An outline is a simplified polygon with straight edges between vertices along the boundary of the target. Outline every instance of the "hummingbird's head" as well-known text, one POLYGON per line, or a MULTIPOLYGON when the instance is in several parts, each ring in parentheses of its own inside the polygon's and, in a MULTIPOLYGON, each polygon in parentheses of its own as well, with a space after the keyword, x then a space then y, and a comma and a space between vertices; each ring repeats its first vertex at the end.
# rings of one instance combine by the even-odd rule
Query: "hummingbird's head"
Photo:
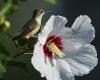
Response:
POLYGON ((33 17, 38 17, 42 18, 43 14, 44 16, 45 11, 42 9, 35 9, 33 12, 33 17))
POLYGON ((45 11, 41 9, 35 9, 33 12, 33 19, 35 19, 39 25, 40 23, 41 25, 42 16, 44 15, 45 11))

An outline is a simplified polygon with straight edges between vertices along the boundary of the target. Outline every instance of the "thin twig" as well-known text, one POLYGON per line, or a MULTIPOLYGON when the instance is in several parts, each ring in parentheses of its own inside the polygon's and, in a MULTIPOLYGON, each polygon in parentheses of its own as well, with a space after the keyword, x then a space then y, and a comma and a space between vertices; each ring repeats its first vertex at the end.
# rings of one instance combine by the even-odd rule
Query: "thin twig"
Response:
POLYGON ((28 49, 24 50, 24 51, 19 53, 12 58, 16 58, 24 54, 25 53, 26 53, 32 49, 28 49))
POLYGON ((34 53, 23 53, 26 54, 32 55, 34 53))

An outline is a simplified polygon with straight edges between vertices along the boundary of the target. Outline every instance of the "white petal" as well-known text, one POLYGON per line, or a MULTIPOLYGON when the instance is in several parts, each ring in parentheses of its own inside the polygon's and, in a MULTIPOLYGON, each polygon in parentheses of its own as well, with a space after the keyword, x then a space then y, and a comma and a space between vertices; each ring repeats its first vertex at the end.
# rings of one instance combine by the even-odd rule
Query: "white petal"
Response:
POLYGON ((61 30, 61 29, 65 27, 65 25, 68 21, 65 17, 61 16, 57 15, 59 16, 55 16, 54 23, 53 22, 54 26, 53 24, 53 30, 50 34, 50 36, 53 35, 59 35, 59 33, 61 30))
POLYGON ((59 71, 57 69, 56 64, 55 64, 52 66, 49 59, 48 58, 46 59, 47 65, 47 69, 48 69, 46 77, 47 80, 62 80, 60 78, 59 71))
MULTIPOLYGON (((44 46, 40 45, 39 41, 35 46, 35 47, 32 59, 31 58, 31 62, 35 69, 39 71, 41 73, 41 77, 46 77, 47 80, 61 80, 60 77, 59 73, 56 67, 57 66, 52 66, 51 62, 50 61, 48 57, 47 59, 44 55, 43 51, 43 47, 44 46)), ((53 61, 53 64, 56 65, 55 63, 56 63, 54 59, 53 61)))
POLYGON ((71 70, 70 67, 70 66, 67 62, 62 59, 57 59, 57 66, 60 73, 60 76, 61 80, 74 80, 74 75, 71 70))
POLYGON ((57 15, 58 16, 55 16, 54 22, 53 29, 57 31, 63 27, 64 27, 64 26, 68 21, 65 17, 57 15))
POLYGON ((95 35, 94 36, 95 31, 91 23, 91 22, 90 18, 86 15, 83 15, 82 17, 82 15, 78 17, 73 24, 71 28, 71 29, 73 33, 73 37, 78 38, 76 39, 81 38, 79 39, 89 43, 90 42, 94 39, 95 35))
POLYGON ((98 60, 97 59, 97 53, 94 46, 90 45, 89 43, 93 40, 95 31, 93 27, 90 22, 91 22, 91 21, 88 16, 81 16, 77 18, 73 25, 71 29, 69 28, 64 28, 60 31, 64 31, 62 36, 60 36, 64 39, 62 39, 64 50, 63 50, 66 56, 65 56, 64 60, 67 62, 68 62, 72 72, 74 73, 72 74, 79 75, 88 74, 97 64, 98 60))
POLYGON ((48 21, 46 23, 41 33, 38 34, 38 39, 41 44, 45 44, 45 40, 46 41, 48 36, 53 29, 54 19, 56 17, 52 15, 48 21))
POLYGON ((40 43, 38 42, 34 47, 33 58, 32 56, 31 62, 35 69, 39 71, 41 74, 45 76, 46 71, 45 60, 44 54, 41 47, 40 43))
MULTIPOLYGON (((72 30, 77 32, 78 31, 82 29, 80 28, 83 28, 82 24, 86 22, 87 23, 91 23, 91 22, 90 18, 86 15, 80 15, 79 18, 78 16, 72 26, 72 30)), ((86 27, 87 27, 87 26, 86 25, 86 27)))
POLYGON ((97 59, 97 53, 94 46, 93 46, 89 44, 83 44, 76 42, 78 41, 72 40, 68 40, 70 41, 66 40, 68 41, 64 42, 64 49, 65 57, 62 59, 65 60, 67 63, 68 61, 69 67, 70 65, 71 71, 74 73, 72 74, 79 75, 88 74, 97 64, 98 60, 97 59))
POLYGON ((57 28, 52 31, 51 34, 52 35, 56 35, 61 37, 65 39, 74 39, 75 41, 75 39, 80 42, 85 43, 89 43, 94 39, 95 35, 95 31, 91 23, 91 21, 89 17, 85 15, 83 17, 82 15, 78 17, 73 24, 71 28, 65 27, 65 22, 66 21, 65 18, 64 19, 65 21, 64 22, 63 21, 61 25, 61 22, 59 25, 55 24, 58 26, 59 26, 57 30, 57 28))
POLYGON ((65 27, 66 22, 67 24, 67 19, 65 17, 61 16, 57 15, 59 16, 51 16, 50 19, 49 19, 44 27, 44 28, 40 34, 38 35, 38 39, 42 45, 43 44, 44 44, 49 34, 51 35, 49 36, 54 35, 56 35, 54 34, 59 33, 58 31, 63 27, 65 27))

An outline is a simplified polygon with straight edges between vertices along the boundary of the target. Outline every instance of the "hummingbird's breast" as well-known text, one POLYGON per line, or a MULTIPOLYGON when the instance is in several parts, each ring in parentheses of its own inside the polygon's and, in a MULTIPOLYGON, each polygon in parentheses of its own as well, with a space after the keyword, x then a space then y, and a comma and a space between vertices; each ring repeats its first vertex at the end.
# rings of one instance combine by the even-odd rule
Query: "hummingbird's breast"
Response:
POLYGON ((42 16, 39 16, 35 18, 36 23, 39 25, 41 25, 42 16))
POLYGON ((41 25, 41 22, 35 20, 33 25, 31 26, 33 27, 31 31, 25 36, 27 39, 34 36, 39 30, 41 25))

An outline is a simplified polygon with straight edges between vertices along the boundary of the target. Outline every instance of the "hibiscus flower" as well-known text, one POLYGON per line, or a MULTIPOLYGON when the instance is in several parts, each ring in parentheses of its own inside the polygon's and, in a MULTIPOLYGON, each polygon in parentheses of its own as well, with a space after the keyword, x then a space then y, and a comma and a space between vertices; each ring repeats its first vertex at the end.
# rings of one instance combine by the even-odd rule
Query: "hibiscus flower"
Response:
POLYGON ((65 27, 66 22, 67 24, 67 20, 65 17, 61 16, 57 15, 59 16, 52 15, 49 20, 48 20, 41 33, 38 34, 38 41, 34 47, 33 56, 31 60, 32 64, 36 70, 40 72, 41 73, 41 77, 46 77, 47 80, 74 80, 74 76, 82 76, 83 74, 87 74, 96 66, 98 61, 97 58, 97 53, 94 46, 89 43, 94 39, 95 35, 95 31, 91 23, 91 21, 89 17, 85 15, 82 15, 77 18, 73 24, 71 28, 67 27, 65 27))

